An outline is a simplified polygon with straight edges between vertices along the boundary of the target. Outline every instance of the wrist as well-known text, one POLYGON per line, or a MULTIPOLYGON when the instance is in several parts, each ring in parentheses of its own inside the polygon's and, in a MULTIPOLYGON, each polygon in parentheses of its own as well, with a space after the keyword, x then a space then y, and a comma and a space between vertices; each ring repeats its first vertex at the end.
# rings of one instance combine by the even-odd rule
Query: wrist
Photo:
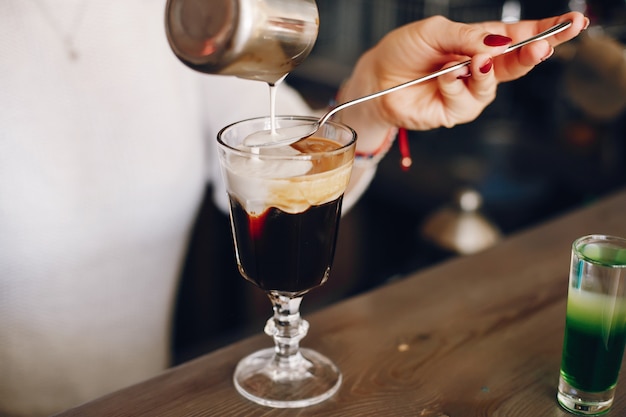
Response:
MULTIPOLYGON (((374 99, 347 108, 335 114, 335 119, 353 128, 357 133, 357 153, 364 155, 380 153, 384 149, 388 149, 397 133, 397 128, 388 122, 384 118, 377 99, 374 99)), ((371 81, 372 70, 360 60, 353 74, 343 83, 336 96, 336 103, 341 104, 367 95, 377 91, 377 87, 371 81)))
POLYGON ((377 148, 369 150, 361 150, 358 146, 358 132, 357 135, 357 148, 355 154, 355 163, 360 165, 364 164, 369 165, 374 165, 379 163, 380 161, 387 153, 396 139, 398 133, 398 129, 394 127, 388 129, 382 141, 377 148))
MULTIPOLYGON (((335 119, 352 127, 357 133, 357 139, 355 159, 355 165, 376 165, 389 151, 399 133, 399 145, 401 156, 401 165, 403 170, 409 169, 411 162, 410 153, 408 145, 408 137, 406 129, 400 129, 386 119, 379 100, 371 100, 345 109, 337 114, 335 119)), ((380 90, 375 68, 375 61, 370 50, 359 60, 351 77, 343 83, 336 96, 336 103, 344 103, 364 96, 380 90)))

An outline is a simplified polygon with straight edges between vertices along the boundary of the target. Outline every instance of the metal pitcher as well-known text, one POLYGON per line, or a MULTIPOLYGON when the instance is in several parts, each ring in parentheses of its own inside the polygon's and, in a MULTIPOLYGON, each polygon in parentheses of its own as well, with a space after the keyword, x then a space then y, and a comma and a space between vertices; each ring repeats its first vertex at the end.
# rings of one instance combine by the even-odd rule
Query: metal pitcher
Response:
POLYGON ((204 73, 230 75, 248 79, 259 80, 274 84, 301 63, 309 54, 317 38, 319 26, 319 15, 315 0, 168 0, 166 5, 165 24, 168 41, 175 55, 185 64, 193 69, 204 73))

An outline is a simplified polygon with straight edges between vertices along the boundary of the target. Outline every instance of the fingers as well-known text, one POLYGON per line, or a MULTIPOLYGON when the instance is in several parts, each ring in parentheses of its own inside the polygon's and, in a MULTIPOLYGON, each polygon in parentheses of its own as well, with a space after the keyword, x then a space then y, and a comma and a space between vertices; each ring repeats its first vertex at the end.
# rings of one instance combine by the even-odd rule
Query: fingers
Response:
MULTIPOLYGON (((498 80, 505 81, 520 77, 525 74, 536 65, 550 57, 554 51, 554 46, 573 38, 588 25, 588 19, 578 12, 571 12, 560 16, 540 20, 526 21, 510 24, 499 22, 492 22, 470 25, 454 22, 440 16, 432 17, 423 22, 421 39, 442 57, 447 57, 448 61, 458 60, 480 54, 488 54, 495 57, 501 55, 512 43, 521 41, 568 19, 572 22, 571 26, 567 29, 542 41, 537 41, 511 53, 516 58, 497 59, 509 63, 501 70, 497 70, 498 80)), ((460 70, 456 75, 462 75, 460 70)))
POLYGON ((435 50, 448 55, 455 54, 461 57, 469 57, 483 53, 489 54, 493 56, 502 53, 513 41, 505 32, 501 31, 501 33, 489 31, 481 25, 470 25, 451 21, 441 16, 435 16, 425 20, 423 34, 424 40, 435 50))
MULTIPOLYGON (((512 38, 514 42, 518 42, 568 20, 572 22, 571 26, 561 32, 547 38, 547 40, 553 47, 572 39, 577 36, 580 32, 587 28, 589 24, 589 19, 579 12, 570 12, 561 15, 539 20, 527 20, 514 23, 494 22, 485 22, 479 25, 482 29, 492 33, 498 34, 512 38)), ((521 49, 532 45, 531 44, 521 49)))
POLYGON ((450 73, 442 75, 435 80, 395 93, 393 100, 384 98, 374 103, 380 119, 386 123, 418 129, 447 126, 468 122, 476 118, 495 97, 498 82, 513 80, 526 74, 535 66, 552 55, 555 46, 573 38, 588 25, 588 20, 580 13, 572 12, 552 18, 514 23, 493 22, 474 24, 457 23, 440 16, 411 23, 395 30, 386 36, 359 61, 357 68, 366 69, 354 74, 365 74, 358 83, 360 93, 377 91, 397 85, 442 68, 471 59, 470 64, 450 73), (572 24, 568 29, 546 39, 532 43, 505 55, 501 55, 511 44, 528 38, 565 20, 571 20, 572 24), (420 109, 419 113, 407 113, 406 108, 420 109))
POLYGON ((588 26, 588 19, 579 13, 573 12, 561 16, 535 21, 526 21, 515 24, 493 23, 482 25, 475 25, 473 30, 450 24, 448 28, 455 28, 457 37, 463 32, 468 39, 473 38, 473 41, 467 42, 465 46, 457 44, 454 40, 448 39, 440 43, 441 48, 460 48, 453 50, 459 55, 472 56, 470 65, 452 73, 446 74, 438 78, 438 88, 445 104, 448 108, 446 127, 475 118, 483 108, 495 99, 498 82, 516 79, 526 74, 537 65, 551 56, 554 52, 554 46, 573 38, 588 26), (535 42, 504 56, 498 56, 512 42, 518 42, 566 20, 571 20, 572 24, 568 29, 547 39, 535 42))
POLYGON ((494 60, 489 54, 478 54, 473 57, 469 66, 457 76, 453 73, 446 74, 438 78, 438 87, 443 100, 448 110, 448 119, 444 126, 451 127, 456 124, 470 121, 476 118, 484 108, 496 98, 497 81, 494 72, 494 60))
POLYGON ((531 68, 548 59, 554 52, 554 47, 550 45, 549 41, 546 40, 536 41, 536 42, 528 47, 522 48, 517 55, 518 62, 520 66, 531 68))
POLYGON ((545 39, 531 43, 512 53, 496 58, 496 76, 499 82, 514 80, 526 74, 537 65, 546 60, 554 53, 554 47, 575 37, 589 25, 589 19, 577 12, 571 12, 560 16, 534 21, 524 21, 513 24, 504 25, 499 29, 492 24, 487 29, 505 33, 517 42, 534 35, 559 23, 569 20, 573 23, 569 28, 545 39))
POLYGON ((559 23, 569 20, 573 23, 569 28, 546 39, 552 47, 553 47, 570 40, 574 38, 589 26, 589 19, 579 12, 571 12, 562 15, 537 21, 535 30, 537 33, 547 29, 559 23))

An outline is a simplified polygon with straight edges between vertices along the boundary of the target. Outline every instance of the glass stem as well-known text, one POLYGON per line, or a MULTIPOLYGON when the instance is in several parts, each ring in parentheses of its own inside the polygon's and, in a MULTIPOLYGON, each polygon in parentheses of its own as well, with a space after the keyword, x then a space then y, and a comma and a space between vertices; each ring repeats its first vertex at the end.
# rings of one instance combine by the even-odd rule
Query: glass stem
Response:
POLYGON ((301 318, 299 309, 302 300, 302 296, 293 298, 275 293, 267 293, 273 305, 274 315, 267 322, 265 328, 265 333, 273 337, 275 344, 275 356, 274 360, 279 367, 285 369, 300 366, 303 359, 299 346, 300 340, 306 336, 309 325, 307 321, 301 318))

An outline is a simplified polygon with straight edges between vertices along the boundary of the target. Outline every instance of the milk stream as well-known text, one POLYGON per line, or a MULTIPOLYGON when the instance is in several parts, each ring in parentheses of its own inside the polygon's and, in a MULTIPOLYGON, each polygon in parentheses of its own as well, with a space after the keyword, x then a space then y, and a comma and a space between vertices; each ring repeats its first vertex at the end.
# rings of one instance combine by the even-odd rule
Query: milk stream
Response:
POLYGON ((312 124, 305 124, 282 128, 277 128, 276 121, 276 97, 278 86, 282 83, 286 75, 274 83, 268 83, 270 94, 270 129, 258 131, 251 134, 246 137, 243 142, 244 146, 251 148, 253 153, 258 153, 258 148, 270 144, 275 143, 279 144, 283 142, 290 143, 290 139, 309 136, 311 133, 312 124))
POLYGON ((276 134, 276 101, 277 87, 283 82, 286 77, 286 74, 274 83, 268 83, 269 87, 270 95, 270 131, 269 135, 272 139, 276 134))

